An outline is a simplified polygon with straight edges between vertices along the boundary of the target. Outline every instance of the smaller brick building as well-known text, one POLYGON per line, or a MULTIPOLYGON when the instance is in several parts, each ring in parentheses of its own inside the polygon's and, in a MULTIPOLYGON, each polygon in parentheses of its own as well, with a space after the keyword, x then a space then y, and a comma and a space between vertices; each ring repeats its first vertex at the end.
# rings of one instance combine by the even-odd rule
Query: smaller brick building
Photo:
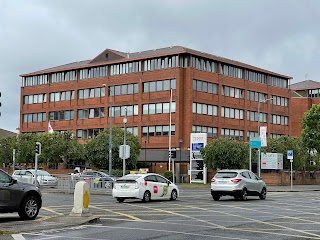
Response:
POLYGON ((311 108, 313 104, 320 104, 320 82, 315 81, 311 80, 306 80, 290 85, 290 89, 292 90, 290 110, 290 136, 300 136, 302 129, 301 123, 305 112, 306 112, 311 108))

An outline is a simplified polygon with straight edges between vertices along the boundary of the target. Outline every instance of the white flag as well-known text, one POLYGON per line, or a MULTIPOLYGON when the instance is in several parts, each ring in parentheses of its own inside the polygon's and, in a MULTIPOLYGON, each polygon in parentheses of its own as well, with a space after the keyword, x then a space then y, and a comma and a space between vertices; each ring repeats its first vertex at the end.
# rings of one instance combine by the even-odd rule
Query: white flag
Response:
POLYGON ((266 135, 267 131, 267 126, 261 126, 260 129, 261 147, 266 147, 267 145, 267 139, 266 135))
POLYGON ((48 123, 48 133, 53 133, 54 132, 52 126, 51 128, 50 120, 48 123))

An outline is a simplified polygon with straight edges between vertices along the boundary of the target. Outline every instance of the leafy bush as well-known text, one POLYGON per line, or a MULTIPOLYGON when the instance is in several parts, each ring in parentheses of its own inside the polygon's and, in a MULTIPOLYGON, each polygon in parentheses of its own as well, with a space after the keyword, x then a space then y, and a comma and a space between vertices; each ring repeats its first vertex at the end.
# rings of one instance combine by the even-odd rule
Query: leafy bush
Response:
POLYGON ((164 177, 170 180, 171 181, 173 181, 173 176, 172 171, 166 170, 164 173, 164 177))
MULTIPOLYGON (((123 170, 121 169, 112 169, 112 175, 116 177, 122 177, 123 175, 123 170)), ((130 172, 130 170, 126 170, 125 174, 129 174, 130 172)))

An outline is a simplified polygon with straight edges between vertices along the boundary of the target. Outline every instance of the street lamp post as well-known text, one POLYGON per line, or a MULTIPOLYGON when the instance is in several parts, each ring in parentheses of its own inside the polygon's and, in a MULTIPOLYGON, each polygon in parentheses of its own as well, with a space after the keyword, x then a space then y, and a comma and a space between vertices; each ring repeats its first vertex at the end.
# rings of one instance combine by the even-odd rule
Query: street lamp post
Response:
POLYGON ((145 164, 146 162, 146 144, 147 140, 148 139, 144 138, 145 148, 145 164))
POLYGON ((182 176, 181 171, 182 173, 181 168, 181 159, 182 151, 181 147, 183 142, 183 139, 180 139, 179 142, 180 153, 179 158, 179 171, 180 175, 179 173, 180 177, 179 175, 180 179, 180 182, 182 182, 182 178, 181 174, 182 176))
MULTIPOLYGON (((274 99, 272 98, 268 99, 265 99, 261 101, 260 100, 259 98, 258 107, 258 136, 260 139, 261 141, 260 132, 260 103, 263 102, 261 103, 266 103, 268 101, 274 99)), ((261 175, 261 166, 260 161, 261 151, 259 147, 258 149, 258 159, 257 166, 258 170, 257 168, 258 177, 262 176, 261 175)))
MULTIPOLYGON (((111 177, 112 173, 112 99, 110 86, 108 86, 108 92, 110 105, 109 109, 110 119, 109 136, 109 174, 111 177)), ((106 84, 101 85, 105 88, 106 88, 106 84)))
POLYGON ((125 158, 126 160, 126 131, 127 115, 127 110, 125 106, 125 116, 123 120, 124 126, 124 140, 123 155, 123 176, 125 175, 126 167, 125 158))

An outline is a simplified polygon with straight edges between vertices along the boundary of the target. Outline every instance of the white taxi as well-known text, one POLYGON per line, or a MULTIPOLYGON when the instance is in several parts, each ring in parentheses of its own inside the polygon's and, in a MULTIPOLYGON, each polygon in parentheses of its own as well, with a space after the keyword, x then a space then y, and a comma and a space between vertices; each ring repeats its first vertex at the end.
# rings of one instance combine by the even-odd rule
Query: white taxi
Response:
POLYGON ((145 174, 129 174, 117 179, 113 187, 112 194, 113 197, 116 198, 119 203, 124 201, 126 199, 140 199, 145 202, 152 200, 168 199, 172 200, 176 200, 179 195, 179 191, 178 186, 173 183, 159 174, 151 173, 145 174))

